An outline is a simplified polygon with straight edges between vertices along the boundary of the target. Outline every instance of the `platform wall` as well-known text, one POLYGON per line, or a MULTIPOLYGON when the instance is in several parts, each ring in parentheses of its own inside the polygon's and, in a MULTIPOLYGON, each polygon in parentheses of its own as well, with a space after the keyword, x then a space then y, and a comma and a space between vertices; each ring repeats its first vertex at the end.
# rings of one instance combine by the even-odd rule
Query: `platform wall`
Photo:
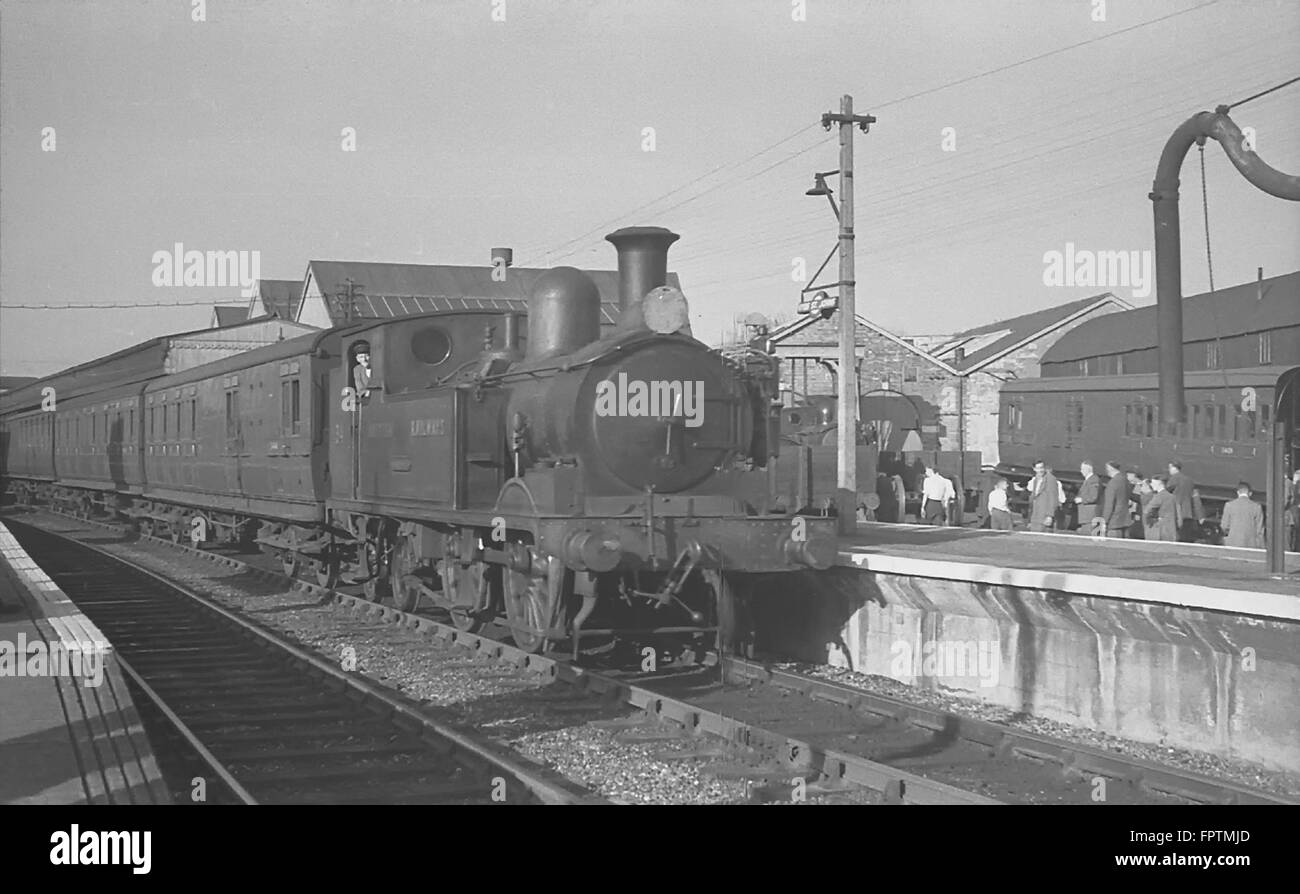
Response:
POLYGON ((1293 622, 1051 591, 838 568, 821 577, 808 576, 807 586, 818 591, 813 610, 787 586, 782 592, 760 593, 754 607, 760 645, 812 661, 840 664, 922 687, 970 696, 1017 711, 1096 729, 1132 739, 1206 751, 1300 773, 1300 625, 1293 622))

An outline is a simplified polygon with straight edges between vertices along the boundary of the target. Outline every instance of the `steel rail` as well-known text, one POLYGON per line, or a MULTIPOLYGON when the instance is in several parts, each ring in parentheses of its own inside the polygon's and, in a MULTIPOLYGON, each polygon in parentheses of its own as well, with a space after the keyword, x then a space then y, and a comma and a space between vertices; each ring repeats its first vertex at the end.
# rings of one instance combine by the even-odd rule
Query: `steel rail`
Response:
POLYGON ((1064 772, 1099 775, 1161 793, 1203 803, 1224 804, 1296 804, 1300 801, 1131 757, 1118 755, 1085 745, 1073 743, 937 709, 928 708, 883 695, 738 658, 722 658, 724 673, 741 680, 773 685, 812 698, 840 704, 852 710, 887 717, 934 731, 943 731, 999 754, 1013 753, 1059 764, 1064 772))

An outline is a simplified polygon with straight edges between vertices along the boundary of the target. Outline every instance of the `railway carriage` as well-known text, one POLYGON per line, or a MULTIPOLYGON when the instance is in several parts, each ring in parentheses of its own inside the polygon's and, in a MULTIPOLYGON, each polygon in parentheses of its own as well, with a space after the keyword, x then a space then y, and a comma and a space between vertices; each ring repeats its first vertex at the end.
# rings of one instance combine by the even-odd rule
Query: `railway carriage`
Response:
MULTIPOLYGON (((1154 375, 1066 377, 1062 376, 1008 381, 1001 389, 1000 473, 1022 482, 1032 475, 1032 462, 1044 459, 1067 485, 1080 484, 1079 463, 1088 459, 1101 471, 1105 462, 1114 459, 1126 468, 1139 468, 1148 475, 1163 471, 1168 461, 1178 458, 1206 501, 1215 506, 1234 498, 1238 481, 1247 481, 1258 494, 1265 490, 1270 432, 1274 424, 1283 424, 1293 433, 1300 415, 1300 368, 1272 366, 1220 371, 1194 371, 1185 373, 1186 420, 1170 435, 1160 423, 1158 377, 1154 375)), ((1288 445, 1288 469, 1300 468, 1300 442, 1288 445)))

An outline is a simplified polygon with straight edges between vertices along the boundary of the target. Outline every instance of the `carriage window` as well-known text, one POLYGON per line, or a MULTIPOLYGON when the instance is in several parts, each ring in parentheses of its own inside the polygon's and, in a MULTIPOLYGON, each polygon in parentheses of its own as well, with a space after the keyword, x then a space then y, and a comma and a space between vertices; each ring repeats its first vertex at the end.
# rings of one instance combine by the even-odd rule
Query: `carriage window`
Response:
POLYGON ((300 379, 282 381, 281 407, 282 411, 282 431, 286 434, 295 435, 301 432, 300 379))
POLYGON ((428 365, 435 365, 443 363, 450 355, 452 350, 451 339, 443 329, 435 326, 430 326, 417 331, 411 338, 410 347, 413 357, 419 361, 428 365))
POLYGON ((136 439, 135 434, 135 413, 133 408, 128 410, 128 430, 126 434, 126 438, 130 443, 134 443, 136 439))
POLYGON ((1260 365, 1268 365, 1272 363, 1271 354, 1271 332, 1263 332, 1258 334, 1258 359, 1260 365))
POLYGON ((1266 401, 1261 403, 1260 410, 1260 434, 1262 438, 1269 427, 1271 413, 1271 406, 1266 401))
POLYGON ((1222 440, 1229 440, 1228 436, 1227 409, 1226 405, 1219 405, 1217 408, 1217 437, 1222 440))
POLYGON ((1256 435, 1255 420, 1255 414, 1252 412, 1237 412, 1236 436, 1235 440, 1242 441, 1247 441, 1254 440, 1256 435))
POLYGON ((191 440, 197 439, 197 398, 192 398, 189 402, 190 415, 189 428, 189 435, 191 440))
POLYGON ((238 391, 234 389, 225 392, 225 406, 226 438, 232 440, 238 437, 238 391))
POLYGON ((166 441, 168 439, 169 429, 169 409, 168 405, 164 404, 161 409, 162 419, 162 440, 166 441))

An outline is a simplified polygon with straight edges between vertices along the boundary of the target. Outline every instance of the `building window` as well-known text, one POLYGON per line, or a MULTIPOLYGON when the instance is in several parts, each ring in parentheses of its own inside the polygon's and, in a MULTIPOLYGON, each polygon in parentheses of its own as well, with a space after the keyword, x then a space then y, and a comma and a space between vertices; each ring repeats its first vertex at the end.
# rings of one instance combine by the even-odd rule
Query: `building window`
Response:
POLYGON ((1205 345, 1205 369, 1215 369, 1220 368, 1221 358, 1220 346, 1218 342, 1210 342, 1205 345))
POLYGON ((1271 349, 1271 332, 1263 332, 1258 334, 1258 360, 1260 365, 1270 365, 1272 362, 1271 349))
POLYGON ((918 369, 915 365, 904 364, 902 370, 902 378, 904 383, 917 383, 918 369))

